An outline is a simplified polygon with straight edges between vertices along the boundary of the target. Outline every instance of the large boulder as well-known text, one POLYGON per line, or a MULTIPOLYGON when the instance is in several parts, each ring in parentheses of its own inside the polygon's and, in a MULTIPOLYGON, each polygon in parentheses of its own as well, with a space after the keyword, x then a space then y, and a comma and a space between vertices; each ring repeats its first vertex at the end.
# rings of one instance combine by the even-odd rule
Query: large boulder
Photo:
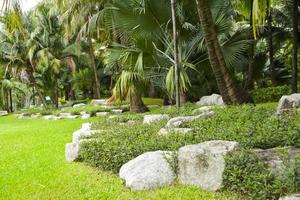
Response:
POLYGON ((0 117, 3 116, 7 116, 8 114, 8 112, 6 111, 0 111, 0 117))
POLYGON ((263 149, 256 149, 252 150, 258 157, 258 158, 266 164, 267 164, 273 175, 278 176, 282 176, 286 172, 287 168, 286 164, 293 166, 298 165, 299 168, 300 166, 299 160, 300 154, 300 149, 292 147, 285 147, 281 148, 263 149))
POLYGON ((122 166, 119 173, 120 177, 126 182, 126 186, 134 190, 145 190, 164 186, 172 184, 176 180, 176 176, 172 168, 167 160, 173 159, 172 152, 164 151, 157 151, 153 152, 148 152, 141 155, 130 161, 122 166))
POLYGON ((290 95, 282 96, 279 102, 277 109, 277 113, 278 115, 287 114, 294 114, 296 111, 296 107, 297 109, 300 105, 300 94, 295 93, 295 94, 290 95))
POLYGON ((170 118, 169 115, 163 114, 153 114, 149 115, 145 115, 143 121, 144 124, 151 124, 161 120, 168 120, 170 118))
POLYGON ((300 194, 293 194, 288 196, 282 197, 278 200, 300 200, 300 194))
POLYGON ((215 191, 221 188, 223 179, 223 174, 225 167, 225 163, 224 156, 229 153, 233 151, 238 150, 240 146, 237 142, 229 141, 224 141, 218 140, 216 141, 208 141, 200 144, 192 145, 185 146, 179 149, 178 155, 179 177, 179 181, 184 184, 193 185, 203 189, 211 191, 215 191))
POLYGON ((210 112, 206 112, 196 116, 183 116, 177 117, 170 119, 167 123, 166 128, 176 128, 180 127, 183 123, 191 122, 197 120, 206 119, 214 115, 215 113, 212 111, 208 111, 210 112))
POLYGON ((199 106, 213 106, 217 105, 220 106, 224 106, 225 104, 223 100, 221 95, 215 94, 213 94, 209 96, 203 96, 196 104, 199 106))
POLYGON ((90 104, 93 106, 107 106, 108 105, 108 101, 104 99, 96 99, 92 100, 90 104))

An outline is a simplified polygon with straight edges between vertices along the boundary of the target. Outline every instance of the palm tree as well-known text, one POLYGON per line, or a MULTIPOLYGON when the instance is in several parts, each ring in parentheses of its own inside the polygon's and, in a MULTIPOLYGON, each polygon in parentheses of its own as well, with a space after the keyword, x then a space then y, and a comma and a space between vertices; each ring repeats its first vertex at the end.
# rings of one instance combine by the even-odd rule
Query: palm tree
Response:
POLYGON ((93 41, 93 35, 96 30, 92 28, 92 17, 95 12, 102 9, 102 1, 93 1, 87 2, 83 0, 58 0, 60 5, 64 3, 65 7, 59 9, 64 9, 62 17, 64 22, 66 22, 66 26, 65 28, 67 37, 70 37, 70 35, 78 34, 76 39, 79 41, 83 38, 87 39, 88 47, 88 54, 90 58, 90 62, 93 73, 94 86, 93 91, 96 99, 101 99, 100 90, 100 82, 97 69, 96 59, 94 46, 93 41))
POLYGON ((223 54, 219 43, 213 19, 209 2, 206 0, 196 0, 197 7, 200 20, 205 39, 205 41, 211 65, 216 78, 219 90, 225 102, 228 104, 242 103, 251 102, 251 98, 248 93, 238 86, 234 79, 231 76, 226 67, 223 54))
POLYGON ((298 81, 297 82, 298 76, 298 53, 299 35, 299 28, 298 30, 299 24, 299 1, 297 0, 293 0, 293 40, 293 47, 292 66, 292 87, 292 91, 293 93, 297 93, 298 91, 297 85, 298 81))

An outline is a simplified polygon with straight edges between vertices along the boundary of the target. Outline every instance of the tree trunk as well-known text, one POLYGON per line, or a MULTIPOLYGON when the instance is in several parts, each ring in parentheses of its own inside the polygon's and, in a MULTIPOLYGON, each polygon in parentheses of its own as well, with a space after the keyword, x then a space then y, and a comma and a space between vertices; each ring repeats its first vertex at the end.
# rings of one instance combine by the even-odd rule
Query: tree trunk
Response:
POLYGON ((10 110, 9 108, 10 112, 13 112, 13 102, 12 93, 12 89, 9 89, 9 102, 10 108, 9 106, 10 110))
POLYGON ((206 45, 211 65, 216 78, 217 84, 220 92, 222 96, 225 103, 230 104, 235 104, 251 102, 252 100, 248 93, 236 84, 235 80, 230 74, 226 67, 226 66, 221 48, 218 39, 209 4, 209 0, 196 0, 197 8, 202 28, 205 38, 206 45))
POLYGON ((252 90, 254 88, 254 84, 253 75, 254 68, 253 63, 254 65, 255 48, 256 43, 255 41, 254 34, 252 30, 253 30, 253 19, 252 21, 253 15, 253 0, 251 2, 251 6, 250 23, 250 37, 252 41, 250 49, 249 60, 248 71, 247 78, 245 86, 245 89, 250 90, 252 90))
POLYGON ((133 92, 130 92, 130 112, 141 113, 143 113, 149 111, 149 110, 145 105, 139 92, 135 91, 131 91, 133 92))
POLYGON ((36 71, 34 66, 32 62, 31 65, 33 73, 30 71, 29 73, 31 81, 34 87, 37 92, 40 99, 45 108, 47 109, 48 105, 47 107, 47 103, 43 95, 42 94, 42 93, 36 83, 35 79, 33 75, 34 72, 36 71))
POLYGON ((178 38, 176 24, 176 0, 171 0, 172 21, 173 27, 173 33, 174 51, 174 55, 175 79, 175 85, 176 101, 176 105, 178 109, 180 106, 180 83, 179 81, 180 73, 178 48, 178 38))
POLYGON ((92 42, 92 39, 90 35, 86 38, 88 39, 89 49, 89 54, 91 63, 94 76, 94 96, 96 99, 100 99, 101 98, 100 91, 100 83, 98 77, 97 68, 95 60, 94 50, 92 42))
POLYGON ((34 107, 36 105, 35 94, 35 90, 33 86, 32 90, 33 96, 33 100, 32 98, 33 102, 34 107))
POLYGON ((298 44, 299 40, 298 35, 298 18, 299 20, 298 12, 299 0, 294 0, 293 3, 293 47, 292 66, 292 82, 291 84, 293 93, 297 93, 298 91, 297 85, 298 71, 298 44))
POLYGON ((272 22, 272 11, 270 7, 270 5, 268 5, 268 20, 267 18, 268 26, 268 49, 269 53, 270 71, 270 75, 273 87, 277 85, 276 81, 276 77, 274 61, 274 56, 273 43, 273 39, 272 22))

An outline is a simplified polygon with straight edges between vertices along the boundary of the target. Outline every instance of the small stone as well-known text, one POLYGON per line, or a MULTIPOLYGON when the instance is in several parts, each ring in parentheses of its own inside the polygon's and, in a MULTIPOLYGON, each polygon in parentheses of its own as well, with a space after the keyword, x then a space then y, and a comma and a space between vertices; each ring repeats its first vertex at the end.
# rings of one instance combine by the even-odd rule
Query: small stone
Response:
POLYGON ((278 200, 300 200, 300 194, 293 194, 288 196, 282 197, 278 200))
POLYGON ((8 112, 6 111, 0 111, 0 117, 3 116, 7 116, 8 114, 8 112))
POLYGON ((196 116, 183 116, 177 117, 170 119, 167 123, 166 128, 175 128, 179 127, 184 123, 191 122, 197 120, 206 119, 214 115, 215 113, 212 111, 208 112, 206 112, 196 116))
POLYGON ((83 103, 79 103, 81 104, 77 104, 73 105, 73 108, 83 107, 87 105, 83 103))
POLYGON ((192 111, 194 112, 191 113, 196 114, 200 114, 206 112, 208 112, 213 111, 211 110, 215 107, 213 106, 204 106, 199 108, 198 108, 192 111))
POLYGON ((111 113, 116 114, 120 114, 124 111, 123 110, 119 109, 113 109, 112 108, 111 113))
POLYGON ((225 104, 223 100, 221 95, 215 94, 213 94, 209 96, 203 96, 196 104, 199 106, 213 106, 215 105, 224 106, 225 104))
POLYGON ((109 112, 97 112, 96 115, 97 117, 106 116, 110 114, 109 112))
POLYGON ((89 114, 84 114, 84 116, 83 114, 81 118, 83 119, 87 119, 91 118, 91 115, 89 114))
POLYGON ((145 115, 144 118, 143 123, 146 124, 151 124, 161 120, 168 120, 170 118, 169 115, 163 114, 153 114, 151 115, 145 115))
POLYGON ((104 99, 96 99, 92 100, 90 104, 93 106, 107 106, 108 105, 108 101, 104 99))
POLYGON ((189 128, 173 128, 169 129, 167 128, 163 128, 159 131, 158 135, 165 136, 172 132, 176 133, 180 133, 185 134, 193 131, 193 129, 189 128))

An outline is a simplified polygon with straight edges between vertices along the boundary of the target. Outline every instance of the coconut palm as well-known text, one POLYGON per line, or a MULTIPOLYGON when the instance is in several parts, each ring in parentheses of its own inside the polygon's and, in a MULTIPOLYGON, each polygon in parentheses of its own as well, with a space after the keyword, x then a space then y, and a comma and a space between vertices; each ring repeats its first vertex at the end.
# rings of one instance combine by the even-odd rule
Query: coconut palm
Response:
POLYGON ((207 0, 196 0, 199 17, 204 35, 208 53, 210 60, 217 82, 220 92, 225 102, 229 104, 234 103, 244 103, 252 101, 250 97, 244 90, 239 87, 235 81, 230 75, 227 68, 224 60, 224 56, 220 46, 211 11, 210 5, 207 0))

